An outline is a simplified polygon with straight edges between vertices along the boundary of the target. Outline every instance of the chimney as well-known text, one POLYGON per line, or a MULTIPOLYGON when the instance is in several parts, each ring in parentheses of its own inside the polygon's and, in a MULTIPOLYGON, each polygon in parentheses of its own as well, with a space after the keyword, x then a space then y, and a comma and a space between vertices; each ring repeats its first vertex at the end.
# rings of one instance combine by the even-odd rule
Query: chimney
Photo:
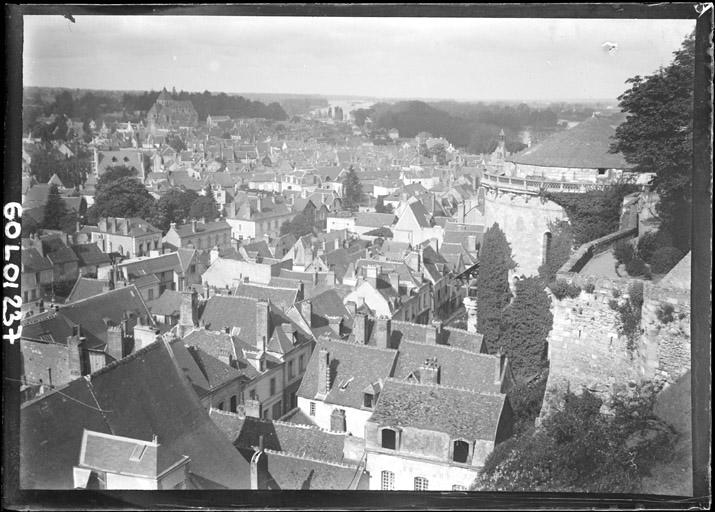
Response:
POLYGON ((180 318, 179 323, 186 327, 195 327, 198 323, 198 295, 196 291, 192 289, 193 290, 185 290, 181 292, 180 318))
POLYGON ((399 274, 396 272, 390 272, 389 275, 389 279, 391 287, 395 290, 395 291, 399 296, 399 274))
POLYGON ((117 225, 117 219, 114 217, 110 217, 108 220, 109 223, 111 227, 110 232, 115 233, 117 233, 118 230, 117 225))
POLYGON ((248 399, 245 401, 244 408, 245 414, 247 417, 251 417, 261 419, 262 405, 260 401, 252 399, 248 399))
POLYGON ((506 365, 506 356, 500 347, 496 355, 495 366, 495 384, 501 384, 505 365, 506 365))
POLYGON ((440 344, 442 339, 442 329, 443 325, 441 321, 436 320, 429 326, 427 326, 425 343, 432 345, 440 344))
POLYGON ((313 275, 313 283, 316 287, 318 284, 319 274, 317 269, 313 275))
POLYGON ((191 220, 191 231, 192 233, 196 233, 197 231, 197 222, 194 218, 194 220, 191 220))
POLYGON ((170 230, 176 230, 176 226, 177 226, 176 222, 171 222, 170 225, 170 230))
POLYGON ((264 451, 263 444, 263 438, 262 434, 259 438, 259 445, 253 455, 250 462, 250 480, 251 490, 264 490, 268 489, 268 469, 267 456, 264 451))
POLYGON ((424 361, 424 363, 420 366, 419 370, 420 374, 420 383, 434 385, 438 385, 440 380, 439 378, 440 368, 437 363, 436 358, 432 358, 424 361))
POLYGON ((365 268, 365 277, 366 281, 370 283, 373 287, 377 289, 377 280, 381 272, 381 265, 367 265, 365 268))
POLYGON ((76 335, 67 338, 68 360, 68 367, 71 379, 73 380, 82 376, 82 350, 80 336, 76 335))
POLYGON ((472 252, 476 251, 476 236, 474 235, 469 235, 466 237, 467 243, 467 251, 472 252))
POLYGON ((270 337, 270 321, 269 304, 267 301, 259 300, 256 304, 256 347, 265 351, 266 346, 270 337))
POLYGON ((363 345, 367 343, 368 339, 368 332, 367 328, 368 324, 368 318, 366 314, 361 312, 362 313, 358 313, 354 316, 353 327, 353 333, 355 338, 355 342, 363 345))
POLYGON ((331 413, 330 422, 330 430, 334 432, 346 432, 346 415, 344 409, 339 409, 335 408, 331 413))
MULTIPOLYGON (((306 299, 301 302, 300 307, 300 311, 302 315, 310 327, 312 327, 312 304, 310 300, 306 299)), ((302 288, 302 281, 301 286, 302 288)))
POLYGON ((123 219, 124 222, 122 224, 122 234, 127 235, 129 234, 129 222, 130 222, 128 218, 123 219))
POLYGON ((107 334, 106 353, 111 356, 115 360, 120 360, 123 356, 123 334, 121 326, 110 326, 107 330, 107 334))
POLYGON ((158 334, 158 330, 153 327, 149 325, 143 325, 137 324, 134 328, 134 350, 138 350, 147 346, 157 340, 158 334))
POLYGON ((374 336, 377 348, 391 348, 391 320, 387 317, 381 316, 376 319, 375 324, 375 331, 374 336))
MULTIPOLYGON (((299 283, 297 292, 296 297, 296 302, 300 302, 300 301, 304 300, 305 296, 304 284, 301 280, 299 283)), ((305 319, 308 320, 310 319, 305 319)))
POLYGON ((329 315, 327 316, 329 325, 332 331, 339 336, 342 334, 342 330, 343 320, 342 316, 337 316, 329 315))
POLYGON ((330 358, 329 353, 325 348, 321 348, 319 352, 318 369, 318 382, 317 395, 324 397, 329 393, 331 385, 330 378, 330 358))
POLYGON ((357 307, 356 303, 352 301, 348 301, 345 305, 348 312, 351 318, 355 317, 357 313, 357 307))
POLYGON ((335 238, 334 243, 334 250, 337 250, 341 248, 341 242, 339 238, 335 238))
POLYGON ((211 249, 210 254, 210 258, 209 263, 212 264, 219 258, 219 252, 218 248, 215 246, 211 249))

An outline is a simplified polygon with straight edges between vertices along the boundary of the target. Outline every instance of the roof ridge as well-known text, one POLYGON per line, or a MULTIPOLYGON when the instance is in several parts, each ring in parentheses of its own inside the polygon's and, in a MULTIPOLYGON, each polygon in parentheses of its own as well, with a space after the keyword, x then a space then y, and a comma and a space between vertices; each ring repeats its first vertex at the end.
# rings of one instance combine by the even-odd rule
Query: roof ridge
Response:
POLYGON ((481 353, 468 350, 461 347, 453 346, 454 345, 435 344, 417 341, 409 340, 405 340, 400 342, 400 344, 405 343, 410 343, 415 345, 426 346, 431 346, 443 348, 452 351, 456 351, 479 356, 487 356, 491 358, 496 357, 496 355, 488 354, 481 353))
MULTIPOLYGON (((163 342, 156 341, 118 360, 116 360, 90 374, 85 376, 91 383, 91 378, 102 374, 118 366, 129 363, 135 359, 161 347, 163 342)), ((182 340, 176 339, 171 342, 179 342, 182 340)))
POLYGON ((112 293, 132 288, 136 291, 137 295, 141 297, 139 291, 136 286, 132 283, 125 286, 118 287, 99 294, 82 299, 80 299, 74 302, 61 306, 60 309, 76 305, 80 303, 91 299, 95 299, 100 296, 104 296, 112 293))
POLYGON ((358 465, 350 465, 329 460, 322 459, 305 455, 301 455, 293 452, 282 451, 278 451, 266 448, 264 448, 264 452, 281 456, 285 456, 293 458, 298 459, 315 462, 334 466, 342 468, 354 470, 358 465))
POLYGON ((345 340, 338 339, 330 337, 323 337, 319 336, 318 339, 319 342, 328 340, 332 342, 337 342, 345 345, 362 347, 377 351, 388 353, 398 353, 398 349, 391 349, 383 348, 371 345, 352 342, 345 340))
POLYGON ((387 377, 384 382, 392 382, 409 386, 427 387, 432 388, 461 391, 476 395, 480 395, 496 397, 506 397, 506 393, 492 392, 477 390, 455 386, 451 386, 440 384, 433 384, 417 382, 411 382, 393 377, 387 377))

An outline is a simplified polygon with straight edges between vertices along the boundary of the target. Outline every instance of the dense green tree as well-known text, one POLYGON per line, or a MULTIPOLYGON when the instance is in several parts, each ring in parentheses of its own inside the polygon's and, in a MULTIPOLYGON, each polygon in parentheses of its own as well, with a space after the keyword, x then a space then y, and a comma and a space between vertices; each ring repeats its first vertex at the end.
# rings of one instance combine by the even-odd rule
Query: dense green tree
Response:
POLYGON ((88 209, 88 219, 97 219, 103 217, 139 217, 145 219, 152 218, 155 214, 155 200, 149 193, 144 185, 134 178, 128 176, 124 176, 112 181, 108 182, 97 188, 94 205, 88 209))
POLYGON ((670 426, 657 419, 653 412, 654 395, 643 386, 632 397, 616 396, 611 403, 612 415, 601 412, 602 400, 587 390, 579 395, 569 392, 564 396, 564 404, 542 422, 542 428, 524 432, 497 446, 487 459, 480 475, 473 486, 474 490, 521 492, 526 491, 631 493, 639 491, 642 478, 648 474, 657 461, 669 461, 673 455, 674 432, 670 426))
POLYGON ((620 107, 627 116, 626 121, 617 128, 612 150, 623 153, 627 161, 635 165, 635 172, 656 172, 653 187, 660 197, 656 209, 664 227, 672 236, 676 246, 686 252, 690 246, 691 194, 692 172, 692 137, 695 39, 694 32, 683 41, 681 48, 674 53, 674 59, 671 64, 646 77, 636 76, 626 81, 631 86, 619 97, 620 107))
POLYGON ((108 185, 123 178, 132 178, 136 176, 138 172, 136 168, 122 165, 107 167, 104 173, 98 179, 96 187, 97 191, 99 191, 108 185))
POLYGON ((513 269, 516 265, 512 258, 511 248, 500 226, 496 223, 485 232, 479 256, 479 273, 477 279, 477 329, 483 336, 490 354, 495 351, 500 337, 500 332, 504 310, 511 300, 511 294, 508 279, 509 270, 513 269))
POLYGON ((217 204, 214 197, 213 191, 209 188, 203 196, 198 196, 192 203, 189 210, 189 218, 197 220, 203 219, 207 222, 212 222, 218 217, 219 213, 217 204))
POLYGON ((199 197, 195 191, 191 190, 184 191, 179 189, 171 189, 160 198, 157 202, 157 214, 151 223, 163 231, 167 231, 172 222, 180 224, 190 217, 191 206, 199 197))
POLYGON ((539 267, 538 272, 543 281, 549 283, 555 276, 558 271, 568 260, 573 250, 574 242, 574 238, 572 228, 568 221, 562 220, 549 222, 550 241, 546 255, 546 261, 539 267))
POLYGON ((307 209, 297 214, 293 219, 282 224, 280 233, 281 235, 292 234, 299 237, 312 233, 314 229, 315 225, 314 211, 311 209, 307 209))
POLYGON ((544 369, 546 340, 553 323, 553 315, 550 310, 550 300, 542 280, 536 276, 516 281, 515 287, 515 298, 505 311, 502 318, 501 331, 498 346, 508 357, 515 377, 517 381, 525 380, 536 375, 544 369))
POLYGON ((178 153, 183 151, 187 148, 185 143, 179 134, 174 133, 170 133, 166 139, 166 144, 168 145, 178 153))
POLYGON ((376 203, 375 208, 376 213, 393 213, 393 209, 392 205, 386 205, 384 202, 384 196, 379 196, 377 199, 376 203))
POLYGON ((350 166, 349 170, 343 181, 343 208, 350 210, 357 210, 357 209, 362 197, 362 186, 359 178, 353 166, 350 166))
POLYGON ((45 229, 61 229, 61 222, 67 214, 66 208, 60 196, 57 186, 53 185, 50 188, 47 202, 44 208, 44 214, 42 226, 45 229))

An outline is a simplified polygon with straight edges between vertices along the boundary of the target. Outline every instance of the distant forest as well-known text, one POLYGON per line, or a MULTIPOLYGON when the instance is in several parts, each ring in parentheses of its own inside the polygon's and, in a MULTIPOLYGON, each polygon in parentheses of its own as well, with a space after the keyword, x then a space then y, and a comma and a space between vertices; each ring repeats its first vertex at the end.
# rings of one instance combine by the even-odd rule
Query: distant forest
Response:
POLYGON ((542 132, 555 131, 560 128, 558 124, 560 118, 574 118, 585 119, 594 111, 589 109, 573 108, 567 112, 569 116, 561 116, 564 106, 541 108, 532 108, 525 104, 515 106, 490 103, 463 103, 452 101, 445 101, 429 103, 418 101, 407 101, 393 104, 377 103, 369 109, 360 109, 354 112, 356 123, 361 126, 369 115, 377 129, 398 128, 401 137, 413 137, 424 131, 436 137, 443 137, 456 147, 466 149, 471 153, 491 153, 496 147, 500 130, 505 130, 506 147, 508 152, 516 152, 526 147, 519 138, 519 132, 526 129, 542 132))
MULTIPOLYGON (((139 121, 151 107, 160 93, 155 91, 131 93, 124 93, 97 91, 88 91, 78 94, 66 89, 57 91, 53 94, 35 88, 25 96, 23 108, 25 129, 33 125, 38 117, 52 115, 63 116, 84 121, 97 120, 109 116, 122 121, 139 121)), ((208 91, 201 93, 175 92, 171 94, 174 99, 191 101, 198 114, 200 121, 204 121, 208 115, 227 115, 233 118, 263 118, 281 121, 289 118, 279 103, 274 102, 267 105, 258 101, 252 101, 240 96, 233 96, 222 93, 213 94, 208 91)))

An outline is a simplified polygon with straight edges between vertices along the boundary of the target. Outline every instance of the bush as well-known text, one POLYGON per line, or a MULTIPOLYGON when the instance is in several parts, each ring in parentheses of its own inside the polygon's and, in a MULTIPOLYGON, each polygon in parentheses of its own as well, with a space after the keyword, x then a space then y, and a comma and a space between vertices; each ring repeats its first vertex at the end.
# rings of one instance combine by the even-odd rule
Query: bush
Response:
POLYGON ((592 283, 587 283, 584 287, 584 291, 589 294, 591 294, 593 293, 595 289, 595 285, 592 283))
POLYGON ((633 260, 635 256, 635 252, 633 246, 629 241, 625 240, 620 240, 614 244, 613 248, 613 252, 614 256, 619 263, 627 265, 629 263, 633 260))
POLYGON ((664 274, 670 271, 683 257, 685 253, 674 247, 661 247, 654 252, 651 258, 651 269, 653 273, 664 274))
POLYGON ((625 268, 630 277, 648 276, 649 270, 646 264, 642 259, 635 257, 626 264, 625 268))
POLYGON ((630 299, 629 299, 633 304, 635 306, 639 308, 643 305, 643 283, 639 282, 635 282, 637 283, 632 283, 629 287, 628 291, 630 299))
POLYGON ((558 300, 562 300, 566 297, 575 298, 580 295, 581 289, 579 286, 572 284, 562 279, 557 280, 552 282, 549 286, 550 290, 558 300))
POLYGON ((663 324, 667 324, 675 320, 674 308, 671 304, 667 303, 661 305, 656 311, 656 315, 659 321, 663 324))
POLYGON ((637 253, 640 258, 649 263, 652 255, 659 246, 658 233, 656 232, 647 232, 642 236, 638 239, 637 248, 637 253))
POLYGON ((619 298, 621 295, 621 293, 619 289, 615 289, 615 287, 612 291, 612 296, 615 298, 619 298))

